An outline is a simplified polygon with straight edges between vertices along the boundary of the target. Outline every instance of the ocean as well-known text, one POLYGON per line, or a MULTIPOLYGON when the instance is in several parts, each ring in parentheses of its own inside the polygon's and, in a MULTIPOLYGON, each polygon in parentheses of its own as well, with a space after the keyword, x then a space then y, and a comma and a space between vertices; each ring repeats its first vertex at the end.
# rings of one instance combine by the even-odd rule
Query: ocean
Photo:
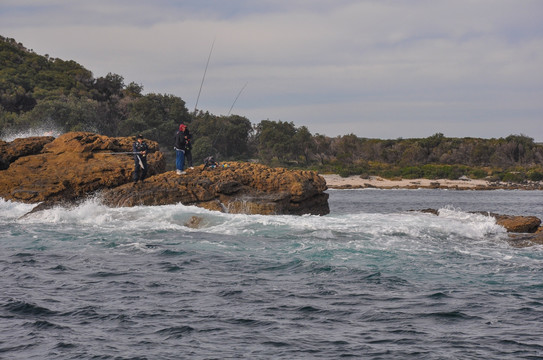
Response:
POLYGON ((502 214, 543 216, 543 191, 359 190, 328 190, 331 213, 325 216, 268 216, 215 213, 191 206, 175 205, 151 207, 107 208, 94 198, 73 208, 55 208, 24 216, 33 206, 0 200, 0 359, 372 359, 543 359, 543 245, 519 248, 507 241, 509 235, 490 217, 468 211, 488 211, 502 214), (440 209, 440 216, 410 211, 426 208, 440 209), (201 219, 200 228, 194 229, 185 225, 193 216, 201 219))

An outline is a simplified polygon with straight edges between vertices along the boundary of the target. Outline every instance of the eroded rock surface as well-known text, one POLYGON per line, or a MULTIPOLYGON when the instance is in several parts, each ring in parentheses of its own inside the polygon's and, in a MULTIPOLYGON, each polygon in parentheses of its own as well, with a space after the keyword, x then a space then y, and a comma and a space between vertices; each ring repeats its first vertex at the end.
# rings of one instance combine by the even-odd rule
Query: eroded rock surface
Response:
POLYGON ((110 206, 161 205, 181 203, 200 206, 213 210, 254 214, 314 214, 323 215, 329 212, 326 182, 314 171, 293 171, 256 164, 230 162, 216 169, 204 170, 202 166, 189 170, 187 174, 180 176, 173 172, 164 172, 165 166, 164 157, 155 142, 146 141, 150 148, 148 177, 144 183, 132 184, 134 161, 132 155, 119 153, 132 151, 133 138, 114 138, 86 132, 70 132, 62 135, 55 139, 50 137, 18 139, 10 143, 0 142, 4 154, 1 160, 5 167, 0 173, 0 198, 28 203, 40 203, 40 209, 59 203, 68 204, 98 193, 102 196, 104 203, 110 206))
MULTIPOLYGON (((133 139, 127 138, 112 138, 91 133, 77 132, 64 134, 42 146, 40 151, 29 154, 20 153, 12 157, 17 159, 10 163, 8 168, 0 172, 0 198, 28 203, 35 203, 47 201, 69 201, 84 197, 100 189, 116 187, 131 180, 134 164, 132 155, 115 155, 111 153, 131 151, 133 139)), ((158 152, 158 144, 149 141, 149 146, 154 152, 148 156, 149 170, 150 174, 156 173, 164 169, 164 158, 162 153, 158 152)))
POLYGON ((308 214, 323 215, 329 213, 328 194, 323 192, 327 189, 324 179, 311 171, 293 171, 280 168, 270 168, 263 165, 246 163, 228 162, 225 167, 205 170, 200 166, 180 176, 171 171, 149 178, 145 183, 135 185, 129 184, 102 192, 103 201, 110 206, 158 205, 180 203, 188 205, 195 205, 209 209, 233 213, 264 214, 308 214))

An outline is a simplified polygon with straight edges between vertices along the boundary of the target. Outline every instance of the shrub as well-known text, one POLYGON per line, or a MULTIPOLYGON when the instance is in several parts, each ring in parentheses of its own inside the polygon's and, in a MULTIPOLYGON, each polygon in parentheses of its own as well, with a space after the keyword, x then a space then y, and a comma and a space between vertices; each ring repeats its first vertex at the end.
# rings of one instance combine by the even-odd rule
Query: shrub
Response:
POLYGON ((524 173, 520 172, 508 172, 502 175, 502 181, 507 182, 520 183, 526 180, 526 176, 524 173))
POLYGON ((488 175, 486 171, 482 169, 471 169, 470 173, 469 171, 469 175, 471 178, 478 179, 482 179, 486 177, 488 175))
POLYGON ((530 171, 527 176, 529 180, 534 181, 542 181, 543 179, 543 173, 539 171, 535 170, 534 171, 530 171))

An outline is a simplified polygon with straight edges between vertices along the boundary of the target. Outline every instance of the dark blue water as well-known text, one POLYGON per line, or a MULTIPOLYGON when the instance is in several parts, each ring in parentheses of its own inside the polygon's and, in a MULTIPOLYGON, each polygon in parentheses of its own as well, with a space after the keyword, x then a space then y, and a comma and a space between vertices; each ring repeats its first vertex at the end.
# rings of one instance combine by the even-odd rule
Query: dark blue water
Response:
POLYGON ((510 214, 543 216, 543 192, 508 191, 387 190, 330 190, 330 216, 256 216, 221 214, 183 205, 110 209, 93 200, 73 209, 52 209, 21 218, 31 206, 0 201, 0 359, 332 359, 341 358, 394 359, 537 359, 543 357, 543 246, 520 248, 512 246, 505 231, 489 217, 467 213, 475 209, 510 214), (184 225, 193 215, 203 218, 201 229, 191 229, 184 225), (430 207, 442 210, 438 216, 408 211, 430 207))

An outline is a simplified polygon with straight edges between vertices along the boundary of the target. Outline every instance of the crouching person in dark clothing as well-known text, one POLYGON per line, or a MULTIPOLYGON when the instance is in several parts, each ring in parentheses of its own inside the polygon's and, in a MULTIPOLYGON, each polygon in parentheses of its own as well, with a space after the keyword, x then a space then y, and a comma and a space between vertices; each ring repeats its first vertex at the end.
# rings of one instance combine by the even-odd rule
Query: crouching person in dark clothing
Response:
POLYGON ((138 134, 137 139, 133 144, 133 148, 135 165, 133 178, 135 184, 139 181, 143 182, 147 174, 148 165, 147 164, 147 159, 146 157, 149 149, 147 144, 143 140, 143 136, 138 134))

